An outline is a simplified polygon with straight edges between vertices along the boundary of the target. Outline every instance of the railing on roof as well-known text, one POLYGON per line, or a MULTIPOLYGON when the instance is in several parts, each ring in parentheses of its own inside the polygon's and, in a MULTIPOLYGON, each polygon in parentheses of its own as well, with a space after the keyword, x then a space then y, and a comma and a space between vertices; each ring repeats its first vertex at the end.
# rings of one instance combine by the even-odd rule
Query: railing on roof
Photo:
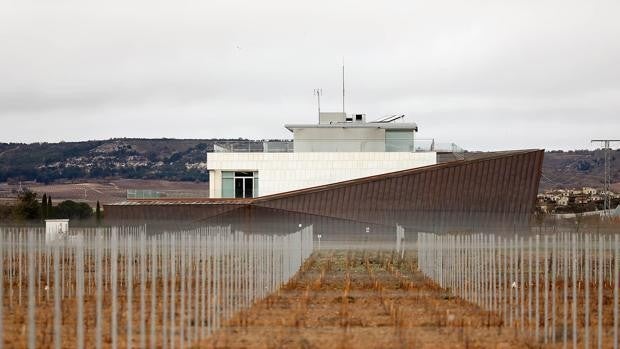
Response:
POLYGON ((289 152, 293 152, 294 150, 293 141, 255 141, 241 140, 239 141, 220 141, 214 144, 214 152, 289 152))
POLYGON ((437 142, 433 139, 359 139, 337 139, 333 140, 319 139, 305 139, 294 141, 250 141, 246 140, 234 141, 221 141, 214 144, 214 152, 237 152, 241 153, 254 152, 355 152, 438 152, 461 153, 465 151, 454 143, 447 143, 437 142))
POLYGON ((448 142, 436 142, 435 139, 415 139, 414 143, 416 151, 429 151, 447 153, 463 153, 464 149, 454 143, 448 142))

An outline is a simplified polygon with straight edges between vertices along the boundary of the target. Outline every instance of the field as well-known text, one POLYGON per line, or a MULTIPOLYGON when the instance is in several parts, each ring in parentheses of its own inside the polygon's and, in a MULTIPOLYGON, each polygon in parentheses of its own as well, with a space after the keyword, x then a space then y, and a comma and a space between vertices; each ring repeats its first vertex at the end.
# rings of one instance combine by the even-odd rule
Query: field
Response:
POLYGON ((398 242, 392 248, 362 240, 355 249, 334 248, 324 242, 322 250, 313 238, 312 225, 287 234, 246 234, 227 227, 207 226, 190 230, 148 235, 144 227, 80 228, 59 240, 46 241, 39 229, 0 230, 0 268, 3 272, 0 287, 0 333, 6 348, 42 347, 65 348, 99 347, 290 348, 559 348, 567 346, 613 348, 617 343, 619 322, 620 236, 605 234, 571 234, 521 235, 409 233, 397 229, 398 242))
POLYGON ((472 304, 452 296, 418 271, 415 256, 402 259, 387 251, 327 251, 314 254, 303 268, 301 272, 279 291, 237 315, 211 337, 195 347, 218 348, 433 348, 520 347, 525 343, 514 337, 514 332, 499 325, 497 317, 472 304))
MULTIPOLYGON (((44 193, 51 196, 56 203, 60 201, 69 200, 81 202, 87 202, 93 207, 98 200, 102 204, 118 202, 122 201, 126 199, 127 189, 150 190, 155 190, 173 193, 179 193, 184 194, 195 193, 197 197, 203 197, 208 196, 209 187, 209 183, 183 182, 156 180, 117 179, 106 181, 102 180, 73 183, 61 183, 48 185, 32 183, 24 184, 23 186, 35 192, 41 197, 44 193)), ((0 183, 0 200, 7 201, 13 201, 17 195, 13 192, 18 189, 18 185, 10 185, 6 183, 0 183)))
POLYGON ((65 239, 46 242, 40 229, 0 230, 0 269, 3 273, 0 288, 0 339, 5 348, 42 348, 147 347, 185 347, 203 338, 236 312, 272 292, 293 276, 312 250, 311 227, 286 235, 248 235, 222 227, 212 227, 147 236, 143 227, 117 227, 109 229, 82 229, 65 239))

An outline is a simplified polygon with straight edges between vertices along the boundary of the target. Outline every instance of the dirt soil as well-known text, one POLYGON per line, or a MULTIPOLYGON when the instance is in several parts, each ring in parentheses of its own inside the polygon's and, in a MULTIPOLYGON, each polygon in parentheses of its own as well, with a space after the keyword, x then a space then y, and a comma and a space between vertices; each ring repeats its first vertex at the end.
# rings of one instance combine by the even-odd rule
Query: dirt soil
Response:
MULTIPOLYGON (((209 187, 209 183, 181 182, 177 182, 161 180, 117 179, 110 180, 99 180, 71 183, 37 184, 28 183, 23 186, 37 193, 40 198, 44 194, 51 195, 54 203, 66 200, 72 200, 80 202, 86 202, 94 206, 98 200, 101 204, 106 204, 124 201, 126 198, 127 189, 155 190, 174 193, 180 193, 186 196, 191 195, 187 193, 195 193, 197 197, 208 196, 209 187)), ((8 202, 13 202, 17 194, 13 192, 19 187, 16 185, 11 185, 4 183, 0 183, 0 194, 5 193, 0 198, 8 202)))
POLYGON ((453 297, 437 287, 417 271, 414 259, 396 264, 390 253, 374 252, 347 252, 341 251, 316 255, 308 261, 300 273, 279 292, 256 304, 251 308, 238 314, 206 341, 196 344, 196 348, 494 348, 529 347, 528 343, 519 340, 514 330, 501 326, 498 318, 474 305, 453 297))

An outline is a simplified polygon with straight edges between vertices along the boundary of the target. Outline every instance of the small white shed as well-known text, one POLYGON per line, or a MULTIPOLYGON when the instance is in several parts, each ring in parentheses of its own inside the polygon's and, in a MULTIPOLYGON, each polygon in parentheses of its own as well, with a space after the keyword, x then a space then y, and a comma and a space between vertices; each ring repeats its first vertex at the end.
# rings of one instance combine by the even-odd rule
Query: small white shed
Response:
POLYGON ((46 225, 46 233, 45 237, 46 243, 54 242, 63 238, 68 235, 69 227, 69 219, 45 219, 46 225))

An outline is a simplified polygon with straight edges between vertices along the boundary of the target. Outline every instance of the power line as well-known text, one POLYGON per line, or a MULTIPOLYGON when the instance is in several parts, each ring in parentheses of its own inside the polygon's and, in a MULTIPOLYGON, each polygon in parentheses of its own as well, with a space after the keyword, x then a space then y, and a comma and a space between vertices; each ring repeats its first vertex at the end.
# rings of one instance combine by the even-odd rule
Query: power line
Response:
POLYGON ((620 139, 596 139, 591 141, 591 143, 598 142, 603 144, 604 156, 604 188, 605 192, 604 209, 606 213, 611 207, 610 197, 611 179, 611 173, 610 152, 611 149, 610 144, 612 142, 620 142, 620 139))

